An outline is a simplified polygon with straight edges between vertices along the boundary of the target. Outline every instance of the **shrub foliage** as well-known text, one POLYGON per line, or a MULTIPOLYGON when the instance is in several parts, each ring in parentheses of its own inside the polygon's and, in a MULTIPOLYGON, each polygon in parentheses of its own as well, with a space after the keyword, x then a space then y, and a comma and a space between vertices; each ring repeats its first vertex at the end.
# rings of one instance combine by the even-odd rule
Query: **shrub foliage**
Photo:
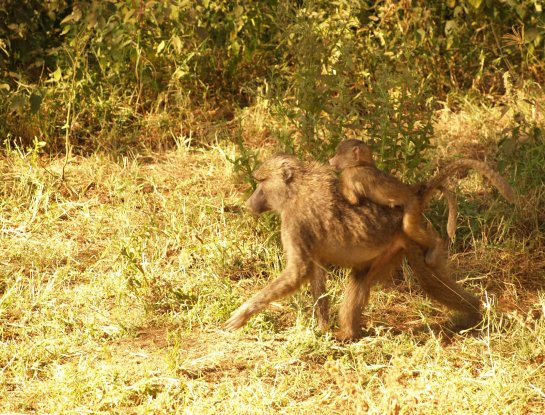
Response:
POLYGON ((239 110, 265 98, 275 122, 271 129, 281 145, 290 151, 321 157, 345 135, 370 138, 385 161, 402 158, 409 169, 418 163, 432 135, 430 119, 438 101, 448 101, 453 94, 470 90, 492 97, 504 94, 503 76, 507 71, 515 82, 530 79, 543 82, 545 55, 543 0, 469 0, 293 1, 125 0, 4 0, 0 6, 0 139, 27 145, 39 140, 52 152, 70 149, 81 152, 104 149, 136 150, 142 146, 158 147, 171 144, 174 137, 192 135, 194 142, 206 142, 211 135, 196 127, 204 122, 217 126, 233 120, 239 110))

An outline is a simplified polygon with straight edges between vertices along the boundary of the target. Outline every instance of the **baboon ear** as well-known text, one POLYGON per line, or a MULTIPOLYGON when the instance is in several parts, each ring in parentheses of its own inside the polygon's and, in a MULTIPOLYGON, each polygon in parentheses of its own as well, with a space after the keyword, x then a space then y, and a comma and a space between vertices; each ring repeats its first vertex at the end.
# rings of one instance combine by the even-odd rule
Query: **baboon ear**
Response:
POLYGON ((292 167, 287 163, 283 163, 281 168, 282 172, 282 178, 285 183, 289 183, 293 180, 294 172, 292 167))
POLYGON ((360 162, 362 158, 361 150, 360 147, 356 146, 352 148, 352 150, 354 158, 356 161, 360 162))

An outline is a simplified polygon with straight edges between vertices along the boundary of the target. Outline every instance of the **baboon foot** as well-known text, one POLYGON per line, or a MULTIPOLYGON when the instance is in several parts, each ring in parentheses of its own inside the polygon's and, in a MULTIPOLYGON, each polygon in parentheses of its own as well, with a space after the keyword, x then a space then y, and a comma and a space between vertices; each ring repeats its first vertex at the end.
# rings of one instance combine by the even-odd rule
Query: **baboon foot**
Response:
POLYGON ((324 333, 330 331, 329 318, 327 311, 322 310, 318 310, 314 317, 318 330, 324 333))
POLYGON ((329 325, 328 321, 324 321, 323 319, 319 319, 318 317, 317 322, 317 326, 318 330, 322 333, 325 333, 329 331, 329 325))
POLYGON ((244 304, 241 306, 231 314, 230 318, 226 322, 224 327, 228 330, 235 330, 241 328, 250 318, 253 314, 251 311, 249 305, 244 304))
POLYGON ((479 312, 474 312, 476 313, 455 316, 449 323, 447 327, 450 330, 457 333, 458 332, 472 329, 478 327, 482 321, 482 314, 479 312))
POLYGON ((334 334, 335 337, 338 341, 342 342, 346 342, 354 340, 361 338, 363 334, 361 330, 353 331, 355 330, 338 329, 334 334))

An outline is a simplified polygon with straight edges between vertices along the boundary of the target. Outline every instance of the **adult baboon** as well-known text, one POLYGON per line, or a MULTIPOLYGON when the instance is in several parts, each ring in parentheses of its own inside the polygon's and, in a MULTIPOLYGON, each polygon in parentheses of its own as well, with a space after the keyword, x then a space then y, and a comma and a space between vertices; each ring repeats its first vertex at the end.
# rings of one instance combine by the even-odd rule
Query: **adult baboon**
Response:
POLYGON ((281 220, 281 238, 286 258, 286 266, 278 278, 265 287, 234 311, 225 326, 230 330, 242 327, 252 315, 262 310, 269 304, 297 290, 305 281, 309 281, 317 310, 316 315, 319 327, 325 330, 328 326, 328 307, 325 292, 325 266, 332 264, 353 269, 340 308, 338 337, 343 339, 356 338, 360 333, 361 312, 368 300, 371 287, 375 282, 389 275, 391 271, 399 266, 402 256, 406 255, 411 266, 424 291, 432 298, 451 308, 464 314, 469 326, 480 319, 479 300, 464 289, 449 277, 443 263, 431 267, 424 262, 424 250, 405 235, 402 229, 402 219, 403 213, 402 209, 385 207, 364 200, 361 205, 353 206, 346 202, 339 192, 338 180, 329 168, 315 163, 305 164, 292 156, 282 155, 273 157, 261 165, 254 173, 258 186, 245 205, 257 215, 270 210, 277 212, 281 220))

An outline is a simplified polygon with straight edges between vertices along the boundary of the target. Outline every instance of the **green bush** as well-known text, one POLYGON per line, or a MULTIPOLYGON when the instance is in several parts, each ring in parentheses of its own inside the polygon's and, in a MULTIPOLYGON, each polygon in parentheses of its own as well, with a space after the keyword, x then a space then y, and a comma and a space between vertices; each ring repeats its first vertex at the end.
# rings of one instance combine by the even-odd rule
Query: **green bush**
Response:
POLYGON ((161 2, 124 0, 63 1, 7 0, 0 7, 0 51, 1 137, 29 145, 36 139, 47 142, 50 153, 73 147, 79 152, 113 148, 124 152, 173 144, 177 135, 198 133, 193 142, 209 142, 211 129, 195 127, 207 123, 219 128, 236 116, 238 108, 251 106, 256 96, 263 93, 272 105, 271 131, 283 150, 324 159, 344 136, 359 136, 370 140, 388 168, 401 161, 406 177, 424 160, 432 132, 430 121, 437 101, 449 100, 449 95, 470 90, 494 96, 503 93, 502 74, 509 70, 516 83, 524 79, 543 81, 544 43, 543 0, 533 0, 365 1, 266 1, 165 1, 161 2))

